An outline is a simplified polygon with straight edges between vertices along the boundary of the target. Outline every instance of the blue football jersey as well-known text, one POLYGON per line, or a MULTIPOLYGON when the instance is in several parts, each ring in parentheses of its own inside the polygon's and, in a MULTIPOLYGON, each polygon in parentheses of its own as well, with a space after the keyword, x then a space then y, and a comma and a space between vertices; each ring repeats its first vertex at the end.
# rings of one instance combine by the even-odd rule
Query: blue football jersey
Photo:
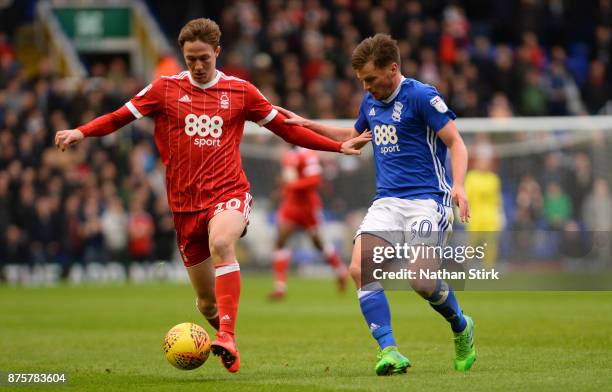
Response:
POLYGON ((410 78, 403 78, 399 86, 390 97, 383 101, 376 100, 369 92, 365 94, 360 107, 359 116, 354 127, 360 134, 368 129, 372 131, 377 190, 375 199, 390 197, 405 199, 433 199, 446 206, 451 206, 451 181, 446 172, 445 166, 447 147, 437 136, 437 132, 457 116, 447 106, 435 88, 410 78))

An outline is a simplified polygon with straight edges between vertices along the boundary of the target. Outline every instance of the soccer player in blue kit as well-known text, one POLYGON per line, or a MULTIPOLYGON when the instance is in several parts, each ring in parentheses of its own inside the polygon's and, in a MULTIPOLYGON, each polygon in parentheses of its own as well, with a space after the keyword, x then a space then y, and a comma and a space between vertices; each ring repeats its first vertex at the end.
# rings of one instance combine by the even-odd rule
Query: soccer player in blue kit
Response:
MULTIPOLYGON (((444 245, 452 231, 452 202, 458 207, 460 220, 466 221, 470 218, 469 206, 464 188, 464 180, 467 167, 467 150, 453 120, 457 117, 447 106, 434 87, 403 76, 400 70, 400 54, 396 41, 387 35, 379 34, 362 40, 352 53, 352 66, 366 90, 354 128, 334 127, 312 121, 280 108, 289 118, 286 122, 307 127, 325 136, 343 141, 369 130, 373 135, 373 147, 376 170, 376 196, 355 236, 350 271, 358 289, 358 296, 362 313, 373 337, 377 340, 380 349, 375 370, 378 376, 405 373, 412 363, 398 350, 391 326, 390 308, 382 286, 377 280, 361 282, 366 276, 362 270, 362 251, 370 256, 374 246, 389 244, 375 234, 382 232, 409 232, 417 229, 420 239, 431 237, 426 245, 444 245), (452 187, 444 166, 447 150, 451 153, 452 187), (438 235, 429 236, 433 232, 438 235)), ((455 370, 466 371, 471 368, 476 358, 473 340, 474 323, 470 317, 463 314, 452 288, 442 279, 410 279, 411 287, 449 322, 454 335, 455 355, 454 364, 455 370)))

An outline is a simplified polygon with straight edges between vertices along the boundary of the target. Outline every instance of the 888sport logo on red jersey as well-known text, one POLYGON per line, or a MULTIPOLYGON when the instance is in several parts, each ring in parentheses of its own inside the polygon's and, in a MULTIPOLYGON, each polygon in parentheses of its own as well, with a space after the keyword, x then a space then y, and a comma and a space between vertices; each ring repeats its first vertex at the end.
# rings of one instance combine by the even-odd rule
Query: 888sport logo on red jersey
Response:
POLYGON ((220 138, 222 134, 223 119, 219 116, 216 115, 211 117, 205 114, 199 116, 190 112, 184 119, 185 124, 184 131, 190 137, 194 137, 194 145, 201 147, 205 146, 220 147, 220 138))

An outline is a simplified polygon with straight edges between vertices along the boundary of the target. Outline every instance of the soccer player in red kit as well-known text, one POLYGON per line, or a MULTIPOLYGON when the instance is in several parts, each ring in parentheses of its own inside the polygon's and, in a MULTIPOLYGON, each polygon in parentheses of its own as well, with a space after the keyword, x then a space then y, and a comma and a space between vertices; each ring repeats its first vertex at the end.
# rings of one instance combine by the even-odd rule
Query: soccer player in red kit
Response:
POLYGON ((86 137, 106 135, 143 116, 153 117, 155 124, 154 140, 166 169, 166 185, 169 205, 173 213, 178 246, 196 294, 196 307, 218 332, 212 344, 212 352, 219 357, 229 372, 238 372, 240 361, 234 334, 240 291, 240 268, 235 255, 235 243, 245 233, 252 202, 249 185, 242 168, 239 148, 245 121, 252 121, 265 126, 288 142, 313 149, 355 154, 371 139, 370 135, 341 143, 318 135, 304 128, 285 124, 285 116, 278 113, 253 85, 243 80, 225 75, 216 69, 216 60, 220 52, 220 29, 213 20, 200 18, 188 22, 181 31, 178 39, 188 70, 173 76, 162 76, 144 89, 118 110, 100 117, 75 129, 59 131, 55 138, 55 145, 62 150, 86 137))
POLYGON ((273 262, 273 268, 275 279, 275 285, 274 290, 269 297, 274 300, 283 299, 287 293, 287 272, 290 262, 291 252, 286 247, 288 240, 297 230, 302 229, 308 233, 314 245, 325 257, 326 261, 334 270, 337 276, 339 290, 344 291, 348 275, 348 271, 331 244, 324 244, 319 232, 322 214, 321 210, 322 204, 318 191, 321 183, 321 175, 322 169, 318 154, 314 151, 295 146, 284 152, 281 160, 282 168, 282 201, 277 214, 277 221, 278 231, 273 262))

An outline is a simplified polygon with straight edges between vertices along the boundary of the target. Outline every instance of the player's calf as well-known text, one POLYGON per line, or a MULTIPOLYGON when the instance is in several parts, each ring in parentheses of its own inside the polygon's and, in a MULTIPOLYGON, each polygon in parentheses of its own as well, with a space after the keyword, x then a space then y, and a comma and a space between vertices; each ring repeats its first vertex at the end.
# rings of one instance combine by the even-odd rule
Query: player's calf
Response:
POLYGON ((458 333, 462 331, 466 328, 466 320, 455 296, 453 289, 444 281, 439 279, 436 282, 435 288, 430 296, 425 298, 429 301, 431 307, 444 317, 449 323, 454 333, 458 333))
POLYGON ((346 289, 346 286, 348 278, 348 271, 346 266, 341 259, 335 249, 331 246, 326 246, 323 251, 327 264, 333 268, 336 275, 338 291, 343 293, 346 289))
POLYGON ((360 265, 355 263, 351 263, 349 267, 349 271, 350 275, 358 287, 362 286, 361 285, 360 283, 361 281, 361 267, 360 265))
POLYGON ((341 269, 340 269, 336 272, 337 276, 337 283, 338 291, 343 294, 346 290, 348 279, 349 273, 347 268, 343 265, 341 269))
POLYGON ((287 272, 289 268, 291 254, 288 249, 279 249, 275 251, 272 264, 274 275, 274 290, 269 295, 269 300, 279 300, 284 299, 287 293, 287 272))

